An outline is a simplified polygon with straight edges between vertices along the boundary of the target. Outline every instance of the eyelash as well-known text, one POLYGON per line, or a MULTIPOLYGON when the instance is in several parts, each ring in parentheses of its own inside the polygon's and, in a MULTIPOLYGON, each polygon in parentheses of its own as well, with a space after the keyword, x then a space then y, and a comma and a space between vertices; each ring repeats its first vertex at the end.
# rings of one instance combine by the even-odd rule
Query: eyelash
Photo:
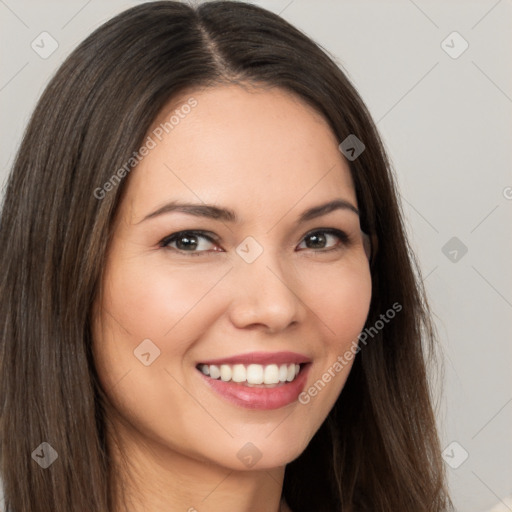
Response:
MULTIPOLYGON (((180 254, 184 254, 192 256, 198 256, 205 253, 218 252, 221 251, 187 251, 169 247, 169 244, 174 242, 185 235, 191 235, 204 238, 212 243, 217 244, 217 242, 214 237, 208 235, 207 232, 199 230, 186 230, 171 234, 160 241, 159 246, 163 248, 167 248, 180 254)), ((312 235, 320 233, 334 235, 342 242, 333 247, 325 249, 309 249, 319 253, 324 253, 342 249, 345 246, 349 245, 351 241, 349 236, 343 231, 332 228, 318 228, 318 229, 311 231, 304 235, 303 240, 312 235)))

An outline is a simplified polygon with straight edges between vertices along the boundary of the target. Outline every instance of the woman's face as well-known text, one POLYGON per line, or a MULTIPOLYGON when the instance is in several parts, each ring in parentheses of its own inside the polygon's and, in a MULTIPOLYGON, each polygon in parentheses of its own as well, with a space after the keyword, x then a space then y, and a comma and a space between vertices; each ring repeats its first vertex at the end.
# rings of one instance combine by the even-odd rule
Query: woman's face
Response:
POLYGON ((213 87, 181 98, 163 111, 152 129, 147 154, 131 173, 118 213, 105 269, 101 300, 95 307, 94 350, 99 378, 113 404, 112 417, 130 442, 150 446, 161 461, 168 456, 207 461, 232 469, 261 469, 282 466, 299 456, 337 401, 353 362, 345 357, 364 326, 371 298, 371 280, 358 217, 356 196, 347 164, 327 123, 311 108, 281 89, 252 90, 231 85, 213 87), (337 200, 337 208, 321 207, 337 200))

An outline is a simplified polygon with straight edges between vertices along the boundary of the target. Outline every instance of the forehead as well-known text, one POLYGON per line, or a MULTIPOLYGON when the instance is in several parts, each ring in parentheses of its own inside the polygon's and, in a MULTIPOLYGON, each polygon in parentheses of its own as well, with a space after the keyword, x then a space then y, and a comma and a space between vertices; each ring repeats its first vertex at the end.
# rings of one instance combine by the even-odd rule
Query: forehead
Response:
POLYGON ((155 207, 174 199, 198 201, 223 204, 243 213, 244 208, 256 207, 273 209, 286 206, 291 207, 302 198, 304 207, 322 200, 341 197, 357 206, 354 189, 348 165, 338 148, 339 143, 326 121, 310 106, 290 93, 278 88, 248 88, 235 85, 227 85, 194 91, 176 98, 160 113, 147 135, 153 142, 152 147, 130 176, 126 197, 132 207, 132 214, 138 218, 150 207, 155 207))

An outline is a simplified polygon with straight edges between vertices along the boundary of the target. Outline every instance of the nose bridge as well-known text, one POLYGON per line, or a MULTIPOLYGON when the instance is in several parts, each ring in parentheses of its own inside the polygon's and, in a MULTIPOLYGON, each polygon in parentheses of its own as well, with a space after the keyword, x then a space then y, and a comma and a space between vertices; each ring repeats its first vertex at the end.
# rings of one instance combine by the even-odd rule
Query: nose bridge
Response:
POLYGON ((233 321, 237 326, 242 327, 254 323, 263 324, 275 330, 283 329, 288 325, 299 318, 301 303, 294 288, 294 283, 291 277, 291 269, 286 269, 286 263, 282 258, 277 250, 265 246, 252 237, 248 237, 236 248, 237 256, 235 262, 234 277, 237 281, 238 288, 235 294, 231 312, 233 321))

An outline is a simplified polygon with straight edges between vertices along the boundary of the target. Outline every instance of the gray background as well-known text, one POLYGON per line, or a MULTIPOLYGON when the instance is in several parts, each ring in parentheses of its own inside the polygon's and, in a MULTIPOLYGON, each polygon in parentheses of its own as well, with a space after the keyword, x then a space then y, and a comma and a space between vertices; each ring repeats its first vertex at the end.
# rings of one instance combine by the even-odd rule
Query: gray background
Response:
MULTIPOLYGON (((503 0, 459 1, 398 0, 394 1, 334 1, 276 0, 256 3, 280 14, 322 45, 348 74, 366 102, 383 137, 395 168, 411 241, 419 259, 434 313, 445 360, 445 382, 438 418, 452 494, 458 511, 483 512, 498 504, 500 510, 512 510, 512 504, 504 501, 512 492, 512 396, 511 376, 512 242, 511 233, 512 201, 511 149, 512 136, 512 2, 503 0), (456 30, 470 47, 454 59, 444 49, 453 54, 463 48, 463 40, 448 36, 456 30)), ((0 81, 1 130, 0 135, 0 183, 4 183, 29 116, 49 78, 72 49, 95 28, 125 8, 141 3, 133 1, 68 1, 0 0, 0 35, 2 55, 0 81), (59 45, 54 53, 44 60, 30 46, 44 30, 50 33, 59 45)))

